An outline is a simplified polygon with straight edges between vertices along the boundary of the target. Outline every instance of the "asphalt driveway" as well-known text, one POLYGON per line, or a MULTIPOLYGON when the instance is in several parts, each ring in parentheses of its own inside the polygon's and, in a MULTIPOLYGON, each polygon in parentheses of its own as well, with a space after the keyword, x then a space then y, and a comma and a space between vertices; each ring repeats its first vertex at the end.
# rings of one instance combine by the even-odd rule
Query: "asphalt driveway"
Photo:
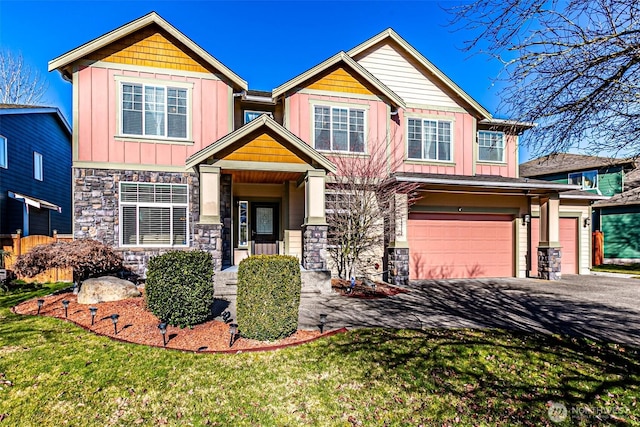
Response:
POLYGON ((367 300, 339 296, 335 294, 301 299, 300 322, 302 327, 312 328, 318 324, 319 313, 328 313, 328 328, 388 327, 395 328, 499 328, 548 333, 561 333, 640 346, 640 280, 614 277, 573 275, 554 282, 534 279, 473 279, 416 281, 407 287, 410 292, 383 299, 367 300))

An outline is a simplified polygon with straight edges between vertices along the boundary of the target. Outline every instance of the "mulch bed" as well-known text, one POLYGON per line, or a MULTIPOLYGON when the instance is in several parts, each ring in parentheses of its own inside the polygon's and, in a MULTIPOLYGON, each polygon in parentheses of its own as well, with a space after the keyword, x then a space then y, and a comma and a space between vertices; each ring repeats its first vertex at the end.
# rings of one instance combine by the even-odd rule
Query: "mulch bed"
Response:
MULTIPOLYGON (((162 336, 158 328, 160 320, 146 309, 143 296, 114 302, 106 302, 90 305, 99 308, 92 326, 89 305, 79 304, 76 296, 71 291, 43 297, 45 301, 40 311, 40 315, 65 319, 65 311, 62 304, 63 299, 69 301, 67 320, 97 334, 107 336, 120 341, 159 347, 163 346, 162 336), (115 312, 119 315, 116 335, 111 317, 115 312)), ((216 320, 212 320, 191 328, 181 328, 168 325, 166 334, 167 342, 166 348, 178 350, 200 352, 234 352, 273 350, 294 345, 298 345, 346 330, 342 329, 326 332, 322 334, 318 331, 299 330, 289 337, 273 342, 266 342, 243 338, 240 331, 231 348, 229 346, 230 336, 228 323, 216 320)), ((13 307, 12 311, 17 314, 36 315, 38 310, 37 299, 31 299, 13 307)))
POLYGON ((338 279, 334 278, 331 283, 333 291, 338 293, 343 296, 364 299, 371 299, 384 298, 402 293, 410 292, 408 290, 388 284, 388 283, 376 281, 375 284, 375 289, 371 286, 366 285, 360 280, 356 280, 354 289, 350 291, 350 281, 345 279, 338 279))

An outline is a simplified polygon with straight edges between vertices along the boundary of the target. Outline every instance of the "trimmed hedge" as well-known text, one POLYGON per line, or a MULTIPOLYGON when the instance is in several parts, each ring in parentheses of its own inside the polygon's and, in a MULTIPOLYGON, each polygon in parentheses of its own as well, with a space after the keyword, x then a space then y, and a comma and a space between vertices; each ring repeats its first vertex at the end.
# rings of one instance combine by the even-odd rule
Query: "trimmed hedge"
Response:
POLYGON ((297 330, 300 295, 302 285, 300 271, 299 260, 293 256, 277 255, 258 255, 244 259, 240 264, 238 270, 237 301, 237 313, 239 328, 243 337, 260 340, 276 340, 290 335, 297 330))
POLYGON ((183 327, 190 327, 205 321, 211 316, 211 308, 214 302, 213 265, 211 254, 203 251, 173 251, 152 258, 149 263, 145 291, 145 297, 147 308, 163 321, 171 325, 183 327))

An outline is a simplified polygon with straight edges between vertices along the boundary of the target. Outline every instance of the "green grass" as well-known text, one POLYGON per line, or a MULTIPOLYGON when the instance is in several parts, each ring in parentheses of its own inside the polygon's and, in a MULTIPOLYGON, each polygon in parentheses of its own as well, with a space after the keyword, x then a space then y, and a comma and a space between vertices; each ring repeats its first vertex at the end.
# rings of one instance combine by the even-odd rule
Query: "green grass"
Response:
POLYGON ((604 272, 619 273, 640 275, 640 264, 636 263, 631 264, 622 265, 618 264, 605 264, 598 266, 592 267, 592 271, 604 272))
POLYGON ((53 426, 218 425, 222 426, 341 425, 534 425, 640 425, 640 411, 636 405, 640 395, 640 357, 638 349, 558 336, 533 335, 494 330, 356 330, 301 346, 271 352, 224 355, 184 353, 115 342, 56 318, 12 315, 9 306, 67 285, 56 285, 51 288, 0 296, 0 426, 53 426), (547 411, 547 401, 563 402, 574 415, 561 424, 551 424, 547 411), (616 413, 619 421, 594 417, 598 414, 616 413))

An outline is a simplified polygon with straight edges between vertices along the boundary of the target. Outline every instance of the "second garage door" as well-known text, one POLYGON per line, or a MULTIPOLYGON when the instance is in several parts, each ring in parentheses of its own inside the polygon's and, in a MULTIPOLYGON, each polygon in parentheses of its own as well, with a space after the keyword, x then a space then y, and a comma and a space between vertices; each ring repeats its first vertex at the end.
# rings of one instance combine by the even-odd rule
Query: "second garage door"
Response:
MULTIPOLYGON (((577 274, 578 270, 578 218, 560 218, 560 241, 562 258, 561 259, 561 274, 577 274)), ((539 241, 539 218, 532 218, 531 225, 531 264, 530 277, 538 277, 537 264, 537 248, 539 241)))
POLYGON ((514 277, 514 256, 513 219, 512 215, 465 214, 410 213, 408 224, 408 237, 410 249, 410 279, 496 277, 514 277))

